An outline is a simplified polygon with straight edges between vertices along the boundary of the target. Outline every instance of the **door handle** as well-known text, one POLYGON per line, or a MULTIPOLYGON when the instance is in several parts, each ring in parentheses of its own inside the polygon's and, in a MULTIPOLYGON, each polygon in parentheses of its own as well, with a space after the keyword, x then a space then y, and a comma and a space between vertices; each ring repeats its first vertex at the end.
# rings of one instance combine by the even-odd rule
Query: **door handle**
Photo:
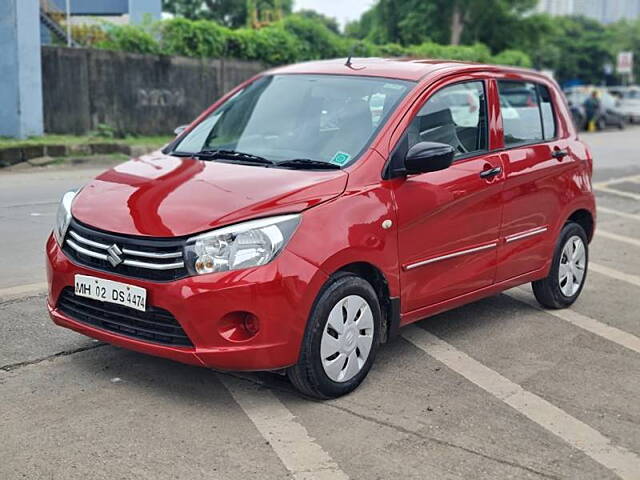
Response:
POLYGON ((556 159, 561 160, 566 156, 568 155, 568 152, 565 150, 557 149, 559 150, 554 150, 552 154, 552 157, 556 159))
POLYGON ((486 179, 494 177, 498 175, 502 172, 502 168, 500 167, 497 167, 485 170, 484 170, 479 174, 481 178, 486 179))

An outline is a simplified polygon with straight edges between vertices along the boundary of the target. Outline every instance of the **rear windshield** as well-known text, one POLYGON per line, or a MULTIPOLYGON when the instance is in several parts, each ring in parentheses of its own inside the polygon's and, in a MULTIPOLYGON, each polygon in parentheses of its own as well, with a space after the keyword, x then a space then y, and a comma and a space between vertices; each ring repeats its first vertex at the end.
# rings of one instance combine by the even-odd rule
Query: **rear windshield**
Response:
POLYGON ((295 74, 291 75, 273 75, 260 78, 235 95, 210 114, 175 146, 174 151, 181 153, 195 153, 208 149, 234 150, 266 158, 275 162, 301 158, 333 163, 342 166, 354 161, 369 144, 380 127, 415 83, 391 79, 353 76, 295 74))

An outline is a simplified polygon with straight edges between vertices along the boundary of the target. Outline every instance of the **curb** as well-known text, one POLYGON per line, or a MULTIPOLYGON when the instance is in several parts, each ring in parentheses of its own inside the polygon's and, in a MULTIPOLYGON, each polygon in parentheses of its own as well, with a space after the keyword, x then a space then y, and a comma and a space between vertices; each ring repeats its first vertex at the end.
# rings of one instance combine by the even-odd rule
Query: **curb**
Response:
MULTIPOLYGON (((73 145, 61 145, 57 144, 36 146, 14 147, 0 148, 0 168, 7 167, 24 162, 28 162, 35 159, 64 157, 76 155, 80 156, 101 155, 107 154, 120 153, 134 157, 146 154, 157 149, 157 147, 152 147, 109 142, 94 142, 90 143, 73 145)), ((36 164, 39 163, 36 159, 36 164)))

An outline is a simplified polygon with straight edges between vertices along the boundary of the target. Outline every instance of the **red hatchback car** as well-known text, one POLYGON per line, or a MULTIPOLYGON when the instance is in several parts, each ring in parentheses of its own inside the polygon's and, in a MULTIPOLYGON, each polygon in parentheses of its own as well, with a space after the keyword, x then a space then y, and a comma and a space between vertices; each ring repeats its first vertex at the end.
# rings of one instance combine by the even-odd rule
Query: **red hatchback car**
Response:
POLYGON ((587 147, 579 140, 558 86, 546 76, 528 70, 451 62, 358 59, 315 62, 274 69, 245 82, 209 108, 161 152, 134 159, 104 173, 78 191, 65 194, 47 247, 50 315, 57 324, 125 348, 215 369, 286 371, 294 385, 305 394, 321 398, 337 397, 355 389, 371 369, 378 346, 394 336, 401 326, 530 281, 537 299, 547 308, 565 308, 576 300, 586 280, 589 242, 594 233, 595 203, 591 185, 592 159, 587 147))

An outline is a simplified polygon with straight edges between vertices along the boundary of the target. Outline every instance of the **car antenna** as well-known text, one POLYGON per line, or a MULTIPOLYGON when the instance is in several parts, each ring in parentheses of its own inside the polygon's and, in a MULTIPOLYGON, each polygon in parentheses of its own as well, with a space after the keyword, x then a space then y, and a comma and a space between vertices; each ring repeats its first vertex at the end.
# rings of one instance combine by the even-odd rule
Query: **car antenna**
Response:
POLYGON ((362 67, 358 68, 353 67, 352 58, 354 54, 355 50, 359 45, 359 43, 354 43, 351 47, 348 57, 344 65, 349 68, 355 70, 361 70, 365 68, 366 67, 362 67))
POLYGON ((356 44, 353 44, 350 49, 347 60, 346 59, 345 66, 351 68, 352 64, 352 58, 356 44))

